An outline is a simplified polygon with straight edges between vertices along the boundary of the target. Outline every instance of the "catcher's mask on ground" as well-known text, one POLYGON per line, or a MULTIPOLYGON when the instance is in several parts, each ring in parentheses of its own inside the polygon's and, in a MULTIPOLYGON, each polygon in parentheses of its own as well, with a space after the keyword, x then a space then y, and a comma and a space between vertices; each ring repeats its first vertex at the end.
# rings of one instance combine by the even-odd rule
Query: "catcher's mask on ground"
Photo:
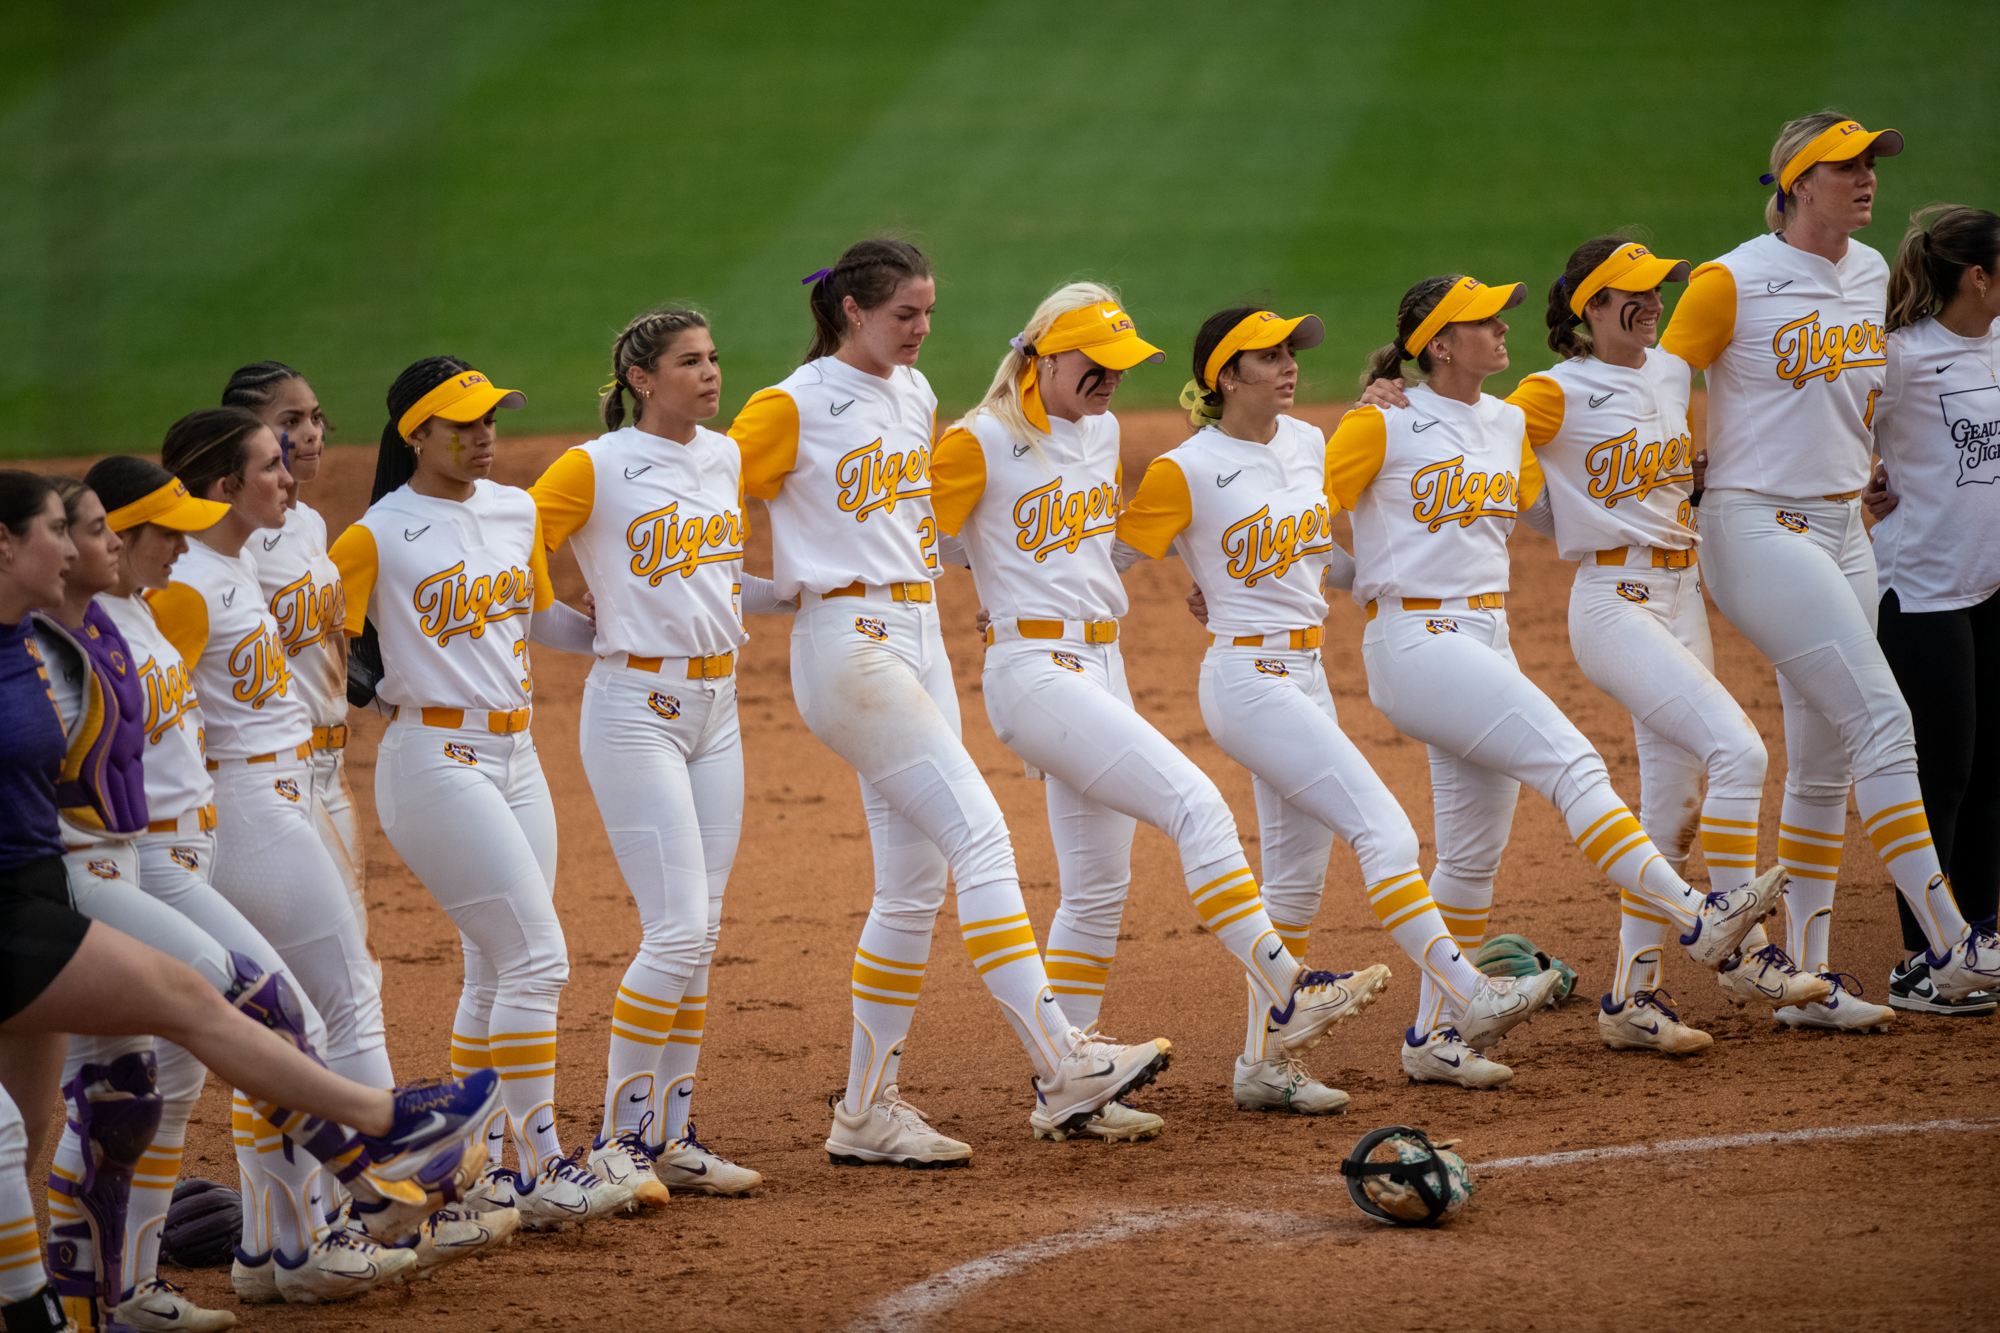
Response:
POLYGON ((1473 1191, 1468 1170, 1458 1156, 1436 1147, 1421 1130, 1405 1126, 1389 1126, 1365 1135, 1340 1165, 1340 1172, 1347 1180, 1349 1194, 1356 1206, 1372 1220, 1395 1226, 1431 1226, 1461 1207, 1473 1191), (1387 1144, 1399 1158, 1390 1162, 1370 1161, 1375 1148, 1387 1144))

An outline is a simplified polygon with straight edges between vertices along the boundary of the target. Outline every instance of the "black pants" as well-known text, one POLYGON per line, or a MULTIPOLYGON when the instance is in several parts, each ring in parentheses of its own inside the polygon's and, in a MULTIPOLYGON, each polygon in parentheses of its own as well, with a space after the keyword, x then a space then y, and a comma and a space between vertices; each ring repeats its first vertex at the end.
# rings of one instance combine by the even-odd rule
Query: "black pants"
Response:
MULTIPOLYGON (((1941 866, 1950 880, 1961 913, 1969 920, 1992 923, 2000 902, 2000 592, 1972 607, 1946 612, 1904 613, 1894 590, 1881 600, 1878 639, 1913 716, 1921 793, 1941 866)), ((1909 951, 1926 948, 1926 938, 1905 901, 1898 897, 1904 944, 1909 951)))

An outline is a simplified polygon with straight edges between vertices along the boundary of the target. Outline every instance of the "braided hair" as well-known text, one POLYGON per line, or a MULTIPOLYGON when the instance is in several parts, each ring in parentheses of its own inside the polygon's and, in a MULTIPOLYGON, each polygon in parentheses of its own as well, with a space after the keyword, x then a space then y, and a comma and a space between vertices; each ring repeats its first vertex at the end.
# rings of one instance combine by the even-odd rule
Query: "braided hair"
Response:
POLYGON ((201 409, 179 419, 169 428, 161 449, 162 465, 177 476, 194 496, 207 498, 215 482, 227 478, 241 482, 248 459, 247 444, 258 431, 267 429, 261 418, 247 408, 235 406, 201 409))
POLYGON ((633 393, 632 419, 635 426, 644 411, 638 395, 628 380, 628 372, 635 367, 656 371, 659 359, 668 351, 679 334, 689 329, 709 327, 707 318, 697 310, 662 308, 645 312, 633 318, 617 336, 612 351, 613 378, 604 390, 600 406, 600 414, 607 431, 619 430, 626 420, 625 393, 633 393))
POLYGON ((804 359, 808 362, 837 353, 845 340, 847 329, 844 299, 851 295, 860 309, 875 309, 889 301, 903 282, 932 277, 929 262, 919 250, 906 242, 888 239, 868 239, 849 247, 834 265, 806 280, 811 283, 809 301, 815 327, 814 339, 804 359))
POLYGON ((300 373, 282 362, 266 360, 240 368, 233 373, 223 391, 221 402, 223 406, 238 406, 256 410, 269 405, 276 395, 278 386, 287 381, 304 378, 300 373))
POLYGON ((420 360, 407 367, 392 384, 386 396, 388 419, 380 438, 377 466, 370 499, 371 504, 405 484, 413 477, 416 469, 415 451, 399 432, 398 421, 433 389, 461 373, 472 369, 470 363, 453 356, 435 356, 420 360))
MULTIPOLYGON (((1400 378, 1402 362, 1413 359, 1404 346, 1443 298, 1465 275, 1449 274, 1423 279, 1406 292, 1399 306, 1396 340, 1372 353, 1361 381, 1363 389, 1376 380, 1400 378)), ((1418 371, 1426 377, 1433 370, 1428 350, 1424 349, 1415 354, 1418 371)))
MULTIPOLYGON (((1597 267, 1632 239, 1616 235, 1606 235, 1591 239, 1576 249, 1569 258, 1564 271, 1550 288, 1545 319, 1549 330, 1547 342, 1552 351, 1566 358, 1586 355, 1593 351, 1592 335, 1587 322, 1569 308, 1572 295, 1597 267)), ((1597 305, 1601 299, 1608 300, 1605 288, 1600 290, 1585 307, 1597 305)))

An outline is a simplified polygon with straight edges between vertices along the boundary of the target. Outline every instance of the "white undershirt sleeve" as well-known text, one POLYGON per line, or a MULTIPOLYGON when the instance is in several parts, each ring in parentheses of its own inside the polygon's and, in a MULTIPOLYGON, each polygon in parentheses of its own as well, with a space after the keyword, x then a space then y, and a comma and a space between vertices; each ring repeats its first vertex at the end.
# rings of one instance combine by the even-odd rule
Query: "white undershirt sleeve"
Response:
POLYGON ((740 577, 743 614, 795 614, 799 608, 797 597, 782 599, 777 596, 775 583, 771 580, 745 573, 740 577))
POLYGON ((1527 510, 1521 513, 1521 518, 1535 531, 1552 539, 1556 536, 1549 491, 1546 486, 1527 510))
POLYGON ((1356 561, 1350 553, 1335 544, 1329 554, 1329 562, 1323 575, 1322 588, 1327 591, 1351 592, 1356 574, 1356 561))
POLYGON ((1141 561, 1150 558, 1144 553, 1121 540, 1114 540, 1112 557, 1115 570, 1122 574, 1141 561))
POLYGON ((557 600, 544 610, 533 612, 530 617, 529 637, 534 643, 561 651, 585 655, 594 655, 595 628, 588 616, 557 600))

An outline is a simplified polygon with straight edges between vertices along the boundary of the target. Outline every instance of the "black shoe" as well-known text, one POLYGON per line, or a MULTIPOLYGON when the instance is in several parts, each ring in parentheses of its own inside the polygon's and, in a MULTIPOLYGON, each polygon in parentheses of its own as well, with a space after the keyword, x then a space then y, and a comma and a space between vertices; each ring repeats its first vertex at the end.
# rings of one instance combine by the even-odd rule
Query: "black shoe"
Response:
POLYGON ((1890 978, 1888 1004, 1899 1011, 1962 1017, 1989 1016, 2000 1010, 2000 995, 1989 991, 1979 991, 1957 1000, 1947 1000, 1940 995, 1930 978, 1928 965, 1920 958, 1894 966, 1890 978))

